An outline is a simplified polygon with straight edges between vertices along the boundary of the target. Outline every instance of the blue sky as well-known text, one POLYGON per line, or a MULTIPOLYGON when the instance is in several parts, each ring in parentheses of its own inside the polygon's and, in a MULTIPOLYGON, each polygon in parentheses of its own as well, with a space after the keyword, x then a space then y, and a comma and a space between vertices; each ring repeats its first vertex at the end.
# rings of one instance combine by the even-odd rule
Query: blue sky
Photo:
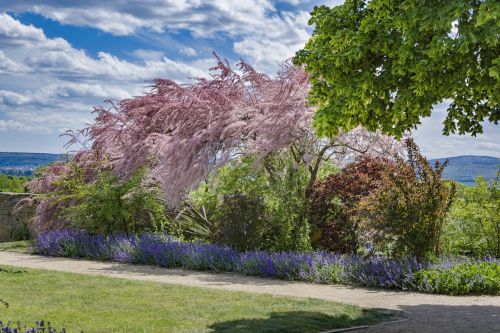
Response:
MULTIPOLYGON (((312 30, 307 24, 309 12, 318 1, 282 0, 209 1, 199 0, 186 1, 174 0, 97 0, 75 1, 51 0, 3 0, 0 6, 0 151, 62 152, 65 139, 58 136, 67 129, 77 129, 92 121, 92 108, 106 99, 122 99, 143 93, 151 79, 159 77, 185 82, 191 77, 206 76, 209 68, 214 64, 213 50, 233 63, 242 58, 260 70, 271 75, 276 72, 283 61, 293 56, 309 37, 312 30)), ((414 134, 423 151, 431 158, 467 154, 500 156, 500 129, 490 124, 485 125, 485 134, 475 138, 464 136, 444 137, 440 135, 446 106, 439 104, 431 117, 424 120, 422 125, 414 134)), ((334 5, 342 2, 334 0, 326 4, 334 5)))

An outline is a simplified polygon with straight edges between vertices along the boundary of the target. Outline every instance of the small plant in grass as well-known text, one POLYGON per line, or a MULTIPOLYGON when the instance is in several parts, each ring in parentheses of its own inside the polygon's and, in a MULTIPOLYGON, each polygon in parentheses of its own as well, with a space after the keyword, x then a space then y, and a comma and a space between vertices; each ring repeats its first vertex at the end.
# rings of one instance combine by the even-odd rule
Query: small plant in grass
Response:
POLYGON ((19 321, 15 324, 9 321, 5 324, 0 320, 0 333, 59 333, 67 333, 64 327, 60 331, 52 327, 50 322, 42 320, 36 322, 35 326, 29 327, 27 324, 21 325, 19 321))

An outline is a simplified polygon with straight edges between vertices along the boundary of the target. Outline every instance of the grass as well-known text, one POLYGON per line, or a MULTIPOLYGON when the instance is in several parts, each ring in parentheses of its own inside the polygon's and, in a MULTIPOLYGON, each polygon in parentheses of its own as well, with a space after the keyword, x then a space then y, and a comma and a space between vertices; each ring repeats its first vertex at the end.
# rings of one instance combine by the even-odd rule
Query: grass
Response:
POLYGON ((392 318, 394 315, 383 311, 363 309, 359 307, 313 299, 305 299, 216 290, 157 283, 62 273, 40 270, 25 270, 14 267, 2 266, 0 270, 0 298, 9 303, 7 308, 0 303, 0 320, 33 324, 38 320, 50 321, 59 331, 63 326, 70 332, 195 332, 302 332, 317 332, 338 328, 377 323, 392 318))
POLYGON ((30 252, 28 248, 33 242, 32 240, 21 240, 23 241, 5 242, 0 242, 0 251, 6 251, 19 252, 28 253, 30 252))

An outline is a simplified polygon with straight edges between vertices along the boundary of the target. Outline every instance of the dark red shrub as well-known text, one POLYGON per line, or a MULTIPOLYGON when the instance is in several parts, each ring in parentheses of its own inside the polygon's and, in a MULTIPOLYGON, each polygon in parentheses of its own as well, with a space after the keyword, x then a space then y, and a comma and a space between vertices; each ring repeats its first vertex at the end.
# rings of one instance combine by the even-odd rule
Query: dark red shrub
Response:
POLYGON ((358 247, 358 243, 356 215, 356 207, 360 199, 368 195, 377 188, 384 172, 389 168, 394 168, 395 164, 390 160, 378 157, 361 156, 351 163, 347 165, 339 172, 323 180, 316 182, 309 196, 309 216, 311 224, 315 227, 312 238, 313 245, 332 251, 344 253, 354 253, 358 247))

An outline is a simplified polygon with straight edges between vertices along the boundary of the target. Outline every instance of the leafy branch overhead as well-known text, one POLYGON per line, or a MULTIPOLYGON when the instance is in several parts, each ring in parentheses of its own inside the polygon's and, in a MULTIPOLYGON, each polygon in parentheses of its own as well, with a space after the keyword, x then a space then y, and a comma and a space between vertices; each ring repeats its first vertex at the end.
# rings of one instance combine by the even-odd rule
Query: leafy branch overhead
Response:
POLYGON ((320 135, 329 135, 361 125, 370 130, 380 129, 384 133, 399 136, 420 124, 421 118, 430 116, 433 107, 442 102, 449 102, 443 133, 477 134, 482 132, 482 122, 486 120, 497 124, 500 119, 500 2, 493 0, 458 0, 454 1, 408 0, 346 0, 343 5, 330 8, 325 6, 315 7, 309 23, 315 27, 313 35, 304 48, 297 53, 294 62, 304 66, 310 77, 312 85, 309 101, 319 108, 314 117, 314 124, 320 135))

